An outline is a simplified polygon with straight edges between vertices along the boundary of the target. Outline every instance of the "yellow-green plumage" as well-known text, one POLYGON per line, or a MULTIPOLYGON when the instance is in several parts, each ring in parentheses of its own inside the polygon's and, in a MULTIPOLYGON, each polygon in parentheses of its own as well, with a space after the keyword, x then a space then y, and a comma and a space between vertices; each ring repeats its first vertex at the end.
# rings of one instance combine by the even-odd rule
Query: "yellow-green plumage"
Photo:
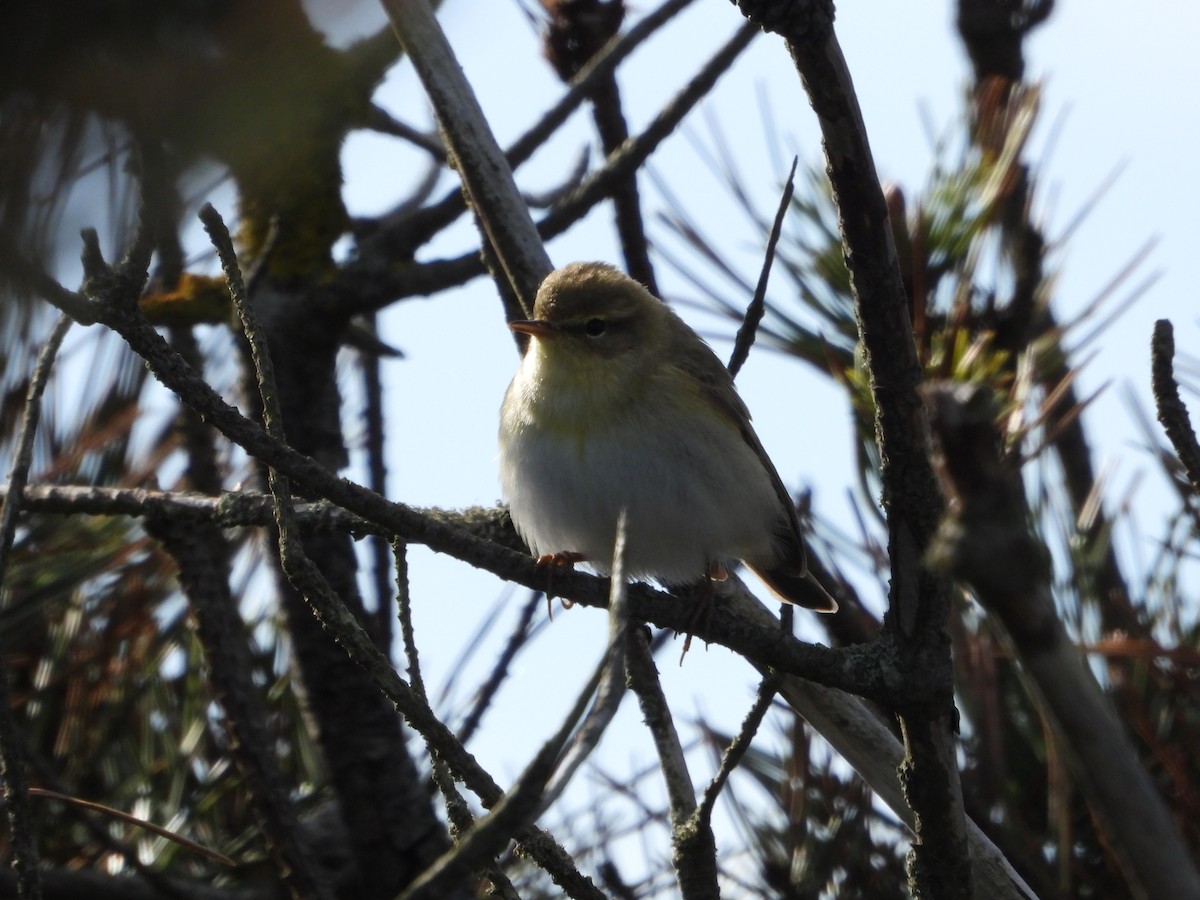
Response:
POLYGON ((500 412, 501 481, 517 528, 535 554, 580 554, 601 573, 609 570, 619 512, 627 510, 626 571, 632 576, 651 576, 671 585, 696 581, 714 568, 742 559, 785 597, 815 608, 837 609, 831 598, 809 589, 799 597, 788 597, 781 584, 806 578, 804 550, 793 504, 751 426, 749 414, 724 366, 702 339, 646 289, 611 266, 578 262, 551 273, 539 289, 532 321, 511 324, 532 338, 500 412))

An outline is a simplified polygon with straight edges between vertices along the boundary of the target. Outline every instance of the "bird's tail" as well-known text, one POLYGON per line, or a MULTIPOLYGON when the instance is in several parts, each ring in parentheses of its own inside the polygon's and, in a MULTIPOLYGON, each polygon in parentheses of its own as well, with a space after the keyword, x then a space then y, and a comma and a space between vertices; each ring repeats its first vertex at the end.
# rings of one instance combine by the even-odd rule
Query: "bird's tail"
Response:
POLYGON ((835 613, 839 609, 836 600, 812 574, 805 565, 801 572, 794 571, 792 567, 784 565, 765 570, 752 566, 748 566, 779 600, 822 613, 835 613))

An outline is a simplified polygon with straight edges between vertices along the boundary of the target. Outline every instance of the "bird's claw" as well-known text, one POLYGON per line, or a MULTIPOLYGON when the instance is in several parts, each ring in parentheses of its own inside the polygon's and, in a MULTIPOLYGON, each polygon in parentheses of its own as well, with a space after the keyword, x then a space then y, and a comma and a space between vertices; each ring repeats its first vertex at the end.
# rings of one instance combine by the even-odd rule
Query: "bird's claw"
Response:
MULTIPOLYGON (((552 603, 554 596, 554 579, 557 573, 572 571, 576 563, 585 561, 584 555, 578 552, 567 551, 551 554, 543 554, 537 557, 534 564, 540 569, 545 569, 547 573, 547 586, 545 591, 548 607, 548 616, 553 620, 552 603)), ((565 609, 572 608, 574 602, 562 597, 562 604, 565 609)))

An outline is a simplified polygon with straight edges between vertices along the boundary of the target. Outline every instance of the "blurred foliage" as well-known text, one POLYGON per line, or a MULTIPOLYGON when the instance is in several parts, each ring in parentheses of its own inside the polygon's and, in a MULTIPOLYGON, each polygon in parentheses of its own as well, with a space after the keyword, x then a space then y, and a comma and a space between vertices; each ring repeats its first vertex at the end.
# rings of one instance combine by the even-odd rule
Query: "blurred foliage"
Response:
MULTIPOLYGON (((774 900, 807 900, 811 898, 865 897, 884 899, 908 897, 904 858, 905 829, 874 801, 872 792, 812 734, 807 725, 779 705, 780 735, 759 735, 758 744, 782 744, 780 752, 754 747, 747 753, 728 799, 760 878, 745 886, 753 895, 774 900)), ((707 743, 717 758, 733 738, 707 729, 707 743)))
MULTIPOLYGON (((35 782, 54 790, 130 813, 249 863, 267 856, 240 772, 231 763, 228 738, 183 598, 174 579, 174 562, 129 519, 37 515, 24 519, 6 576, 0 627, 9 661, 14 703, 35 782)), ((96 413, 80 422, 45 421, 35 477, 42 482, 137 487, 148 472, 157 470, 177 440, 171 430, 159 436, 159 443, 131 450, 129 438, 139 410, 126 392, 141 385, 103 378, 107 390, 96 413)), ((210 880, 224 874, 208 861, 142 829, 51 800, 35 799, 42 859, 66 867, 105 868, 113 857, 210 880)), ((262 610, 246 606, 246 635, 258 638, 254 677, 268 696, 269 723, 284 771, 311 805, 323 780, 320 760, 301 711, 279 635, 262 610)))

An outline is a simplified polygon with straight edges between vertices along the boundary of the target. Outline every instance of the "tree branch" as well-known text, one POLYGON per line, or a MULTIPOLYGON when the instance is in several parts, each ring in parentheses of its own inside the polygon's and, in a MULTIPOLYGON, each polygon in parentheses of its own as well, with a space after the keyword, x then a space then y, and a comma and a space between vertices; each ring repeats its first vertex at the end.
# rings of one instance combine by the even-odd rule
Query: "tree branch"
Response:
POLYGON ((448 148, 455 161, 466 192, 485 233, 526 313, 531 314, 536 289, 552 266, 513 179, 512 172, 492 134, 469 84, 426 0, 381 0, 399 40, 410 56, 438 118, 448 148))
MULTIPOLYGON (((533 155, 588 97, 596 85, 612 74, 633 51, 693 0, 667 0, 661 6, 646 15, 626 33, 612 40, 582 68, 572 80, 570 89, 529 129, 518 138, 504 154, 511 168, 516 169, 533 155)), ((389 262, 396 258, 407 259, 434 233, 454 221, 467 208, 461 189, 455 189, 439 202, 410 213, 395 210, 378 220, 378 229, 360 244, 358 256, 370 256, 379 247, 387 247, 384 255, 389 262)))
MULTIPOLYGON (((538 567, 516 535, 506 510, 475 508, 461 512, 418 509, 388 501, 348 481, 305 482, 312 489, 331 488, 336 500, 296 505, 297 522, 309 533, 340 531, 355 535, 378 534, 424 545, 539 592, 547 588, 545 569, 538 567), (344 501, 345 507, 357 507, 366 515, 357 515, 335 505, 344 501)), ((886 703, 929 691, 927 679, 899 680, 890 662, 879 666, 873 643, 838 650, 801 642, 773 627, 753 624, 715 604, 708 622, 696 623, 690 607, 680 597, 640 584, 630 585, 631 616, 680 633, 692 631, 698 639, 728 647, 755 662, 886 703)), ((270 496, 251 492, 228 493, 216 498, 187 493, 81 487, 37 486, 27 490, 25 507, 32 511, 67 515, 81 513, 100 515, 171 515, 187 522, 213 521, 224 527, 267 526, 272 520, 270 496)), ((555 593, 584 605, 602 607, 608 602, 608 580, 581 572, 567 572, 554 575, 555 593)))
POLYGON ((694 787, 675 725, 644 635, 631 631, 627 638, 627 679, 639 702, 643 718, 653 738, 667 791, 673 849, 672 863, 675 869, 681 897, 687 900, 706 900, 719 897, 716 845, 710 822, 695 815, 697 806, 694 787))
POLYGON ((1173 328, 1169 320, 1163 319, 1155 323, 1152 341, 1152 388, 1156 403, 1157 415, 1184 469, 1195 496, 1200 499, 1200 447, 1186 407, 1181 400, 1173 372, 1174 344, 1173 328))
POLYGON ((928 457, 926 416, 918 392, 922 377, 911 328, 909 308, 887 211, 851 78, 833 28, 833 4, 827 0, 782 3, 771 0, 735 0, 749 19, 783 36, 820 124, 827 164, 876 411, 876 439, 880 450, 883 503, 887 513, 891 581, 885 629, 896 638, 897 661, 905 673, 925 673, 937 683, 934 695, 916 702, 902 701, 898 708, 908 753, 901 774, 917 823, 910 870, 914 892, 947 898, 968 898, 971 894, 968 838, 957 764, 950 647, 946 630, 952 590, 947 579, 924 568, 921 557, 936 529, 944 504, 928 457))
MULTIPOLYGON (((787 674, 779 690, 780 696, 832 746, 858 773, 882 801, 911 829, 916 829, 915 814, 908 804, 896 773, 906 751, 876 710, 844 692, 787 674)), ((977 896, 991 900, 1028 900, 1036 896, 996 847, 975 823, 968 823, 968 839, 972 862, 971 878, 977 896)), ((748 623, 779 631, 779 621, 755 598, 743 589, 725 601, 735 617, 748 623)), ((762 674, 767 675, 769 668, 754 663, 762 674)))
MULTIPOLYGON (((564 196, 537 224, 541 239, 548 240, 564 232, 597 204, 610 196, 617 185, 640 166, 703 97, 758 33, 752 26, 743 26, 705 65, 701 70, 659 113, 640 135, 628 141, 605 161, 605 165, 564 196)), ((369 311, 383 307, 398 297, 429 295, 467 281, 485 272, 479 251, 471 251, 456 258, 397 267, 393 258, 370 254, 343 267, 332 283, 317 294, 326 305, 346 313, 369 311)))
POLYGON ((995 425, 996 411, 988 389, 973 384, 930 388, 933 424, 959 504, 947 518, 929 555, 969 585, 985 608, 1003 624, 1050 721, 1068 753, 1072 771, 1104 831, 1134 894, 1144 898, 1200 896, 1200 873, 1112 705, 1102 691, 1081 653, 1071 644, 1055 612, 1048 549, 1028 528, 1028 510, 1019 471, 1004 462, 995 425))

